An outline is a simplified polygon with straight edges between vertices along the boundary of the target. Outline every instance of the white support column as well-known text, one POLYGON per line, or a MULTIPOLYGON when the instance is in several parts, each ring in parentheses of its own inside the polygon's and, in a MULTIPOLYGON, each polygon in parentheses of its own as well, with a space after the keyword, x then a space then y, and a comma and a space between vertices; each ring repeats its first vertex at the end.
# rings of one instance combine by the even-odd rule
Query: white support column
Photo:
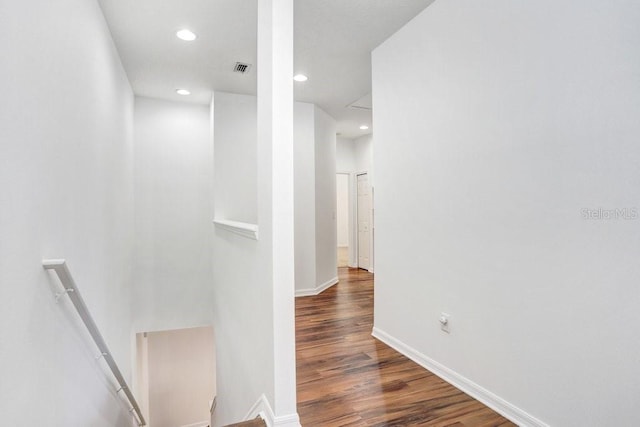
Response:
POLYGON ((276 426, 300 426, 296 408, 295 325, 294 296, 294 253, 293 146, 293 0, 258 0, 258 149, 260 162, 258 169, 259 189, 259 221, 262 240, 271 243, 271 273, 273 292, 274 391, 272 401, 276 426), (270 180, 271 186, 265 185, 270 180))

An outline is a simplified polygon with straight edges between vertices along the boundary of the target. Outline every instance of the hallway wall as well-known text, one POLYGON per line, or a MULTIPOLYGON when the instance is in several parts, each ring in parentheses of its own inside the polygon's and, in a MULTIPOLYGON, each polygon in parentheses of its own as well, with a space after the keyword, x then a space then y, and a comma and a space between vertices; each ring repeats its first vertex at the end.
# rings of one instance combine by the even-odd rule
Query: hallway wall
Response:
POLYGON ((338 173, 343 172, 349 172, 351 173, 355 171, 355 145, 353 140, 341 137, 336 137, 336 170, 338 173))
POLYGON ((367 172, 370 184, 374 186, 374 171, 373 158, 374 154, 373 145, 373 134, 368 134, 353 140, 354 148, 355 169, 356 173, 367 172))
POLYGON ((494 1, 442 0, 434 3, 373 52, 373 78, 376 185, 376 286, 375 324, 377 335, 514 417, 523 425, 581 426, 640 425, 637 398, 640 394, 639 342, 636 325, 640 324, 638 190, 640 183, 640 58, 638 54, 640 3, 629 1, 568 0, 533 2, 494 1), (626 219, 598 216, 598 209, 627 209, 626 219), (442 332, 438 321, 441 311, 450 314, 450 334, 442 332))
MULTIPOLYGON (((264 393, 269 401, 273 401, 274 380, 271 376, 274 364, 273 321, 273 284, 269 273, 272 249, 267 239, 254 240, 240 236, 211 224, 213 231, 213 259, 215 263, 212 286, 215 343, 217 349, 216 370, 218 401, 213 421, 218 425, 225 425, 242 420, 256 400, 264 393)), ((219 135, 229 135, 256 132, 257 120, 255 109, 256 97, 223 93, 221 102, 217 101, 218 93, 214 93, 211 114, 215 164, 232 166, 236 164, 245 164, 250 159, 256 159, 255 167, 269 159, 267 153, 260 157, 257 140, 241 139, 240 143, 244 150, 236 150, 227 146, 235 144, 234 138, 220 138, 219 135), (245 108, 248 97, 253 104, 253 108, 245 108), (254 130, 239 129, 238 127, 253 127, 254 130)), ((238 200, 222 198, 227 207, 236 209, 249 194, 245 192, 238 195, 238 200)), ((215 174, 219 182, 215 189, 223 185, 233 188, 233 183, 219 169, 215 174)), ((256 174, 255 203, 260 191, 268 191, 271 183, 259 181, 256 174)), ((214 191, 214 210, 216 218, 238 221, 233 217, 218 217, 217 197, 214 191)), ((258 218, 258 212, 243 212, 245 218, 258 218)), ((268 227, 266 219, 262 218, 264 229, 268 227)), ((241 187, 241 191, 252 189, 248 186, 241 187)))
POLYGON ((322 288, 337 282, 337 260, 336 211, 336 124, 335 120, 315 105, 314 110, 315 167, 315 202, 316 210, 315 214, 316 230, 316 287, 322 288))
POLYGON ((210 116, 208 106, 136 97, 134 122, 135 126, 135 264, 134 273, 135 307, 134 324, 137 332, 173 329, 211 325, 213 316, 211 307, 213 272, 212 249, 213 147, 210 137, 210 116))
MULTIPOLYGON (((334 281, 337 277, 337 267, 335 255, 335 202, 335 171, 336 167, 335 120, 312 104, 297 101, 294 105, 294 182, 296 269, 296 291, 314 292, 317 287, 334 281)), ((219 143, 216 149, 215 168, 216 218, 255 223, 257 218, 256 194, 258 185, 255 168, 257 153, 255 149, 256 125, 256 97, 247 95, 216 92, 214 97, 215 123, 213 132, 219 143)))
POLYGON ((214 127, 214 139, 219 142, 216 148, 216 155, 214 159, 214 182, 216 198, 215 213, 216 218, 227 218, 248 223, 257 223, 257 190, 258 186, 256 141, 257 137, 257 105, 255 96, 220 92, 216 92, 214 98, 215 119, 218 125, 214 127))
POLYGON ((3 425, 27 425, 123 427, 132 425, 129 407, 116 392, 115 381, 101 360, 96 360, 97 349, 67 297, 56 303, 54 294, 62 290, 56 275, 42 270, 42 258, 65 258, 87 305, 127 380, 131 385, 131 303, 133 231, 133 95, 97 1, 62 0, 57 1, 2 2, 0 48, 4 59, 0 71, 0 187, 0 298, 2 305, 0 312, 0 410, 3 425))
POLYGON ((315 179, 316 170, 315 157, 314 108, 313 104, 296 102, 294 106, 294 175, 295 241, 295 277, 296 289, 311 289, 316 287, 316 257, 317 252, 316 239, 316 212, 315 179))

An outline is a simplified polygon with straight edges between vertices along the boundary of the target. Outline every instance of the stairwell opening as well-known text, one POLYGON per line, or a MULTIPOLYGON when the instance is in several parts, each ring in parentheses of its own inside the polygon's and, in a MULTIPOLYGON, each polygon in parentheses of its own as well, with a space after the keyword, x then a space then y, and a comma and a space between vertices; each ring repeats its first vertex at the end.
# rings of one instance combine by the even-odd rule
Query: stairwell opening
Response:
POLYGON ((136 336, 137 360, 136 388, 140 397, 140 405, 150 427, 210 427, 212 406, 216 393, 215 360, 215 350, 213 328, 208 326, 192 328, 138 333, 136 336))

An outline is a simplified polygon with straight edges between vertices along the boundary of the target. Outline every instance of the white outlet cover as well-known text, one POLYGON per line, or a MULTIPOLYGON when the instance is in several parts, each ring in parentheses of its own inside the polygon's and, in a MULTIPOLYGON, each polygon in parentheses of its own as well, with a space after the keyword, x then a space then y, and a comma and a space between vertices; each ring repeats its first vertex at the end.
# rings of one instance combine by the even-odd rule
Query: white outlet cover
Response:
POLYGON ((450 333, 450 315, 446 313, 442 312, 439 319, 440 326, 442 331, 448 333, 450 333))

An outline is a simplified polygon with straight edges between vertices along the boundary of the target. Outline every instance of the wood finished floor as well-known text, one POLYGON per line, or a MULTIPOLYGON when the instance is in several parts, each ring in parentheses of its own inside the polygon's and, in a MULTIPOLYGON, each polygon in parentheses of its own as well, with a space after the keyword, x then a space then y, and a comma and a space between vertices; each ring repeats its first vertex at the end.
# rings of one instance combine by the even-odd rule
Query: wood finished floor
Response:
POLYGON ((340 268, 340 283, 317 296, 296 298, 297 377, 298 411, 303 427, 362 426, 413 426, 422 425, 446 427, 463 427, 510 426, 515 425, 490 409, 442 380, 371 336, 373 317, 373 275, 363 270, 340 268))

